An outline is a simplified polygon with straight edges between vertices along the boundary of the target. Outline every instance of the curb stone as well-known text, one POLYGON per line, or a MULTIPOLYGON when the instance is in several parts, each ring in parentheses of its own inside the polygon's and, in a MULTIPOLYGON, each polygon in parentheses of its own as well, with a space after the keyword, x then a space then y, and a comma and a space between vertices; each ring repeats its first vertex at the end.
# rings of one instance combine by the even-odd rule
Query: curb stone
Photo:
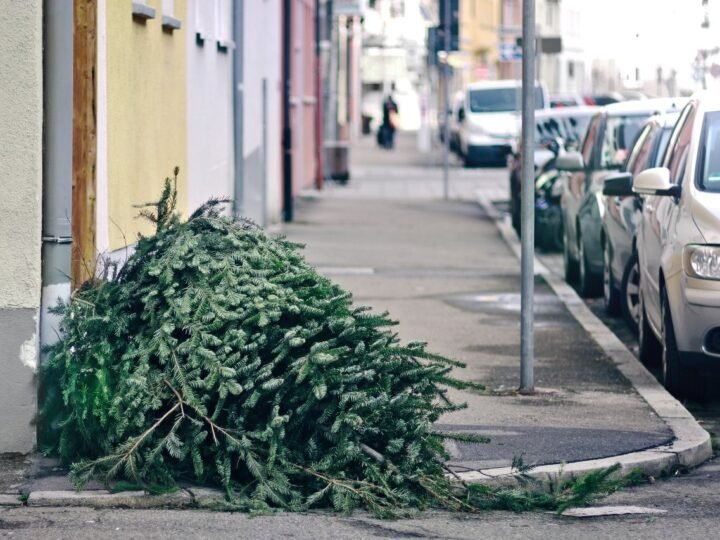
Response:
MULTIPOLYGON (((561 464, 554 464, 537 467, 525 474, 541 482, 554 483, 559 477, 572 478, 607 468, 616 464, 620 465, 619 475, 627 474, 634 469, 639 469, 645 474, 655 477, 678 466, 693 467, 698 466, 712 457, 710 436, 698 423, 689 411, 666 390, 619 339, 594 315, 572 287, 551 272, 535 257, 535 273, 542 277, 576 320, 590 335, 607 356, 613 361, 616 367, 651 408, 673 432, 674 440, 670 443, 644 450, 598 459, 561 464)), ((459 473, 459 477, 465 482, 497 485, 516 484, 518 475, 508 467, 502 467, 459 473)), ((500 235, 516 256, 520 258, 521 248, 514 231, 506 218, 501 217, 489 201, 479 194, 478 203, 495 223, 500 235)))
POLYGON ((27 500, 27 505, 35 507, 72 507, 115 508, 119 507, 137 509, 160 508, 187 508, 195 505, 195 501, 192 495, 183 489, 173 493, 160 495, 150 495, 143 491, 131 491, 115 493, 104 490, 85 490, 83 491, 37 491, 31 492, 27 500))
POLYGON ((0 493, 0 507, 8 507, 21 506, 24 504, 20 497, 20 494, 16 493, 15 494, 11 493, 0 493))

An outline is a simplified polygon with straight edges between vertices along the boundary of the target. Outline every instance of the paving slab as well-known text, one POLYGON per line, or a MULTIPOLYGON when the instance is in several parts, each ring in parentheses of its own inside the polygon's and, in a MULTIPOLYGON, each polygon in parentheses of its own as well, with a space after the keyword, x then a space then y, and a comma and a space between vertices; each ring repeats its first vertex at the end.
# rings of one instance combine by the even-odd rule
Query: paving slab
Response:
POLYGON ((392 200, 384 199, 364 200, 330 196, 298 204, 297 222, 283 228, 290 240, 308 244, 304 254, 313 265, 333 270, 327 274, 353 293, 355 301, 386 312, 399 321, 398 331, 402 339, 428 341, 430 350, 467 363, 467 368, 455 372, 456 376, 485 384, 492 391, 484 395, 453 391, 452 396, 469 404, 466 409, 443 416, 437 428, 491 435, 489 444, 454 444, 451 463, 459 470, 473 470, 510 465, 514 457, 522 456, 525 463, 545 464, 603 458, 669 443, 674 438, 671 429, 649 406, 548 285, 539 277, 536 286, 536 385, 548 391, 525 397, 515 392, 519 382, 519 357, 520 285, 518 260, 476 204, 460 201, 392 200), (358 273, 357 268, 371 269, 358 273))

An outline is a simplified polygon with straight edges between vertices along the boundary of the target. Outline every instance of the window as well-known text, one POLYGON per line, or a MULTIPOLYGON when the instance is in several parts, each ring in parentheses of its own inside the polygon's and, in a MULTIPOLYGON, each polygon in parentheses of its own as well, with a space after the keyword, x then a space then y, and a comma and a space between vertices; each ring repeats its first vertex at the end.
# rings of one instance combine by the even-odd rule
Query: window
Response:
POLYGON ((696 111, 694 105, 689 104, 683 112, 673 133, 670 145, 666 159, 666 165, 670 172, 670 178, 671 182, 680 184, 684 175, 692 132, 694 125, 694 120, 696 111))
POLYGON ((703 129, 701 140, 700 159, 701 165, 699 177, 699 187, 704 190, 716 192, 720 192, 720 112, 707 113, 703 129))
POLYGON ((591 161, 593 148, 595 145, 597 138, 599 127, 602 120, 602 115, 597 115, 592 121, 585 136, 582 147, 583 163, 584 161, 585 166, 592 166, 591 161))
POLYGON ((232 39, 232 6, 230 0, 214 0, 214 7, 215 35, 218 51, 222 52, 226 52, 230 49, 234 48, 234 42, 232 39))
POLYGON ((634 175, 645 169, 652 146, 653 136, 653 130, 654 124, 648 124, 642 129, 633 145, 624 169, 634 175))
POLYGON ((627 157, 629 147, 636 137, 645 122, 650 115, 645 115, 621 116, 608 117, 605 128, 600 157, 600 168, 605 169, 617 169, 621 168, 627 157))
POLYGON ((175 10, 174 0, 162 0, 162 26, 163 30, 171 32, 177 30, 181 28, 181 21, 174 16, 174 8, 175 10))
POLYGON ((154 19, 156 16, 156 10, 153 8, 147 5, 145 0, 134 0, 131 2, 132 16, 134 20, 141 21, 145 21, 149 19, 154 19))
MULTIPOLYGON (((469 91, 469 101, 470 111, 474 113, 499 112, 513 112, 519 110, 520 88, 508 87, 506 88, 492 88, 472 90, 469 91)), ((536 87, 535 95, 536 105, 536 109, 542 108, 544 99, 543 91, 540 87, 536 87)))

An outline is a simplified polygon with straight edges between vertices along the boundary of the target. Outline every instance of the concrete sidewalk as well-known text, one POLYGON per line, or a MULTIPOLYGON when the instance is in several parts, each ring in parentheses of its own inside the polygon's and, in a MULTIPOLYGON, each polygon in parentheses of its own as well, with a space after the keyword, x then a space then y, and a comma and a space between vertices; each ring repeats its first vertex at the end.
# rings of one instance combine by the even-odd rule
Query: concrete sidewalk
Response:
POLYGON ((673 433, 636 392, 542 280, 537 280, 536 353, 536 396, 517 395, 519 373, 519 267, 517 259, 498 234, 495 227, 476 204, 459 202, 364 200, 329 197, 304 201, 298 209, 298 221, 284 229, 291 240, 307 244, 306 258, 353 293, 357 303, 366 304, 399 320, 399 334, 405 340, 427 340, 429 349, 468 364, 456 376, 488 385, 489 395, 454 392, 456 399, 468 402, 468 409, 444 416, 438 429, 486 434, 492 441, 485 445, 458 443, 452 445, 453 465, 459 470, 506 466, 518 455, 527 463, 544 464, 605 457, 653 447, 670 441, 673 433))

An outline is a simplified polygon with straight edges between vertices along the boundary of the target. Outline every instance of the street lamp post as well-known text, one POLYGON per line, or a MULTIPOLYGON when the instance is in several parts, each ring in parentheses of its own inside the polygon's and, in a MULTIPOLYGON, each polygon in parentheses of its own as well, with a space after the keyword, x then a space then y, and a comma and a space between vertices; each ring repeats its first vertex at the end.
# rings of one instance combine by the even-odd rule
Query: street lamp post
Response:
POLYGON ((534 214, 534 142, 535 76, 534 72, 536 43, 535 36, 535 0, 523 0, 523 19, 522 34, 523 38, 522 73, 522 185, 521 193, 522 209, 521 234, 521 376, 520 393, 534 393, 534 214))

